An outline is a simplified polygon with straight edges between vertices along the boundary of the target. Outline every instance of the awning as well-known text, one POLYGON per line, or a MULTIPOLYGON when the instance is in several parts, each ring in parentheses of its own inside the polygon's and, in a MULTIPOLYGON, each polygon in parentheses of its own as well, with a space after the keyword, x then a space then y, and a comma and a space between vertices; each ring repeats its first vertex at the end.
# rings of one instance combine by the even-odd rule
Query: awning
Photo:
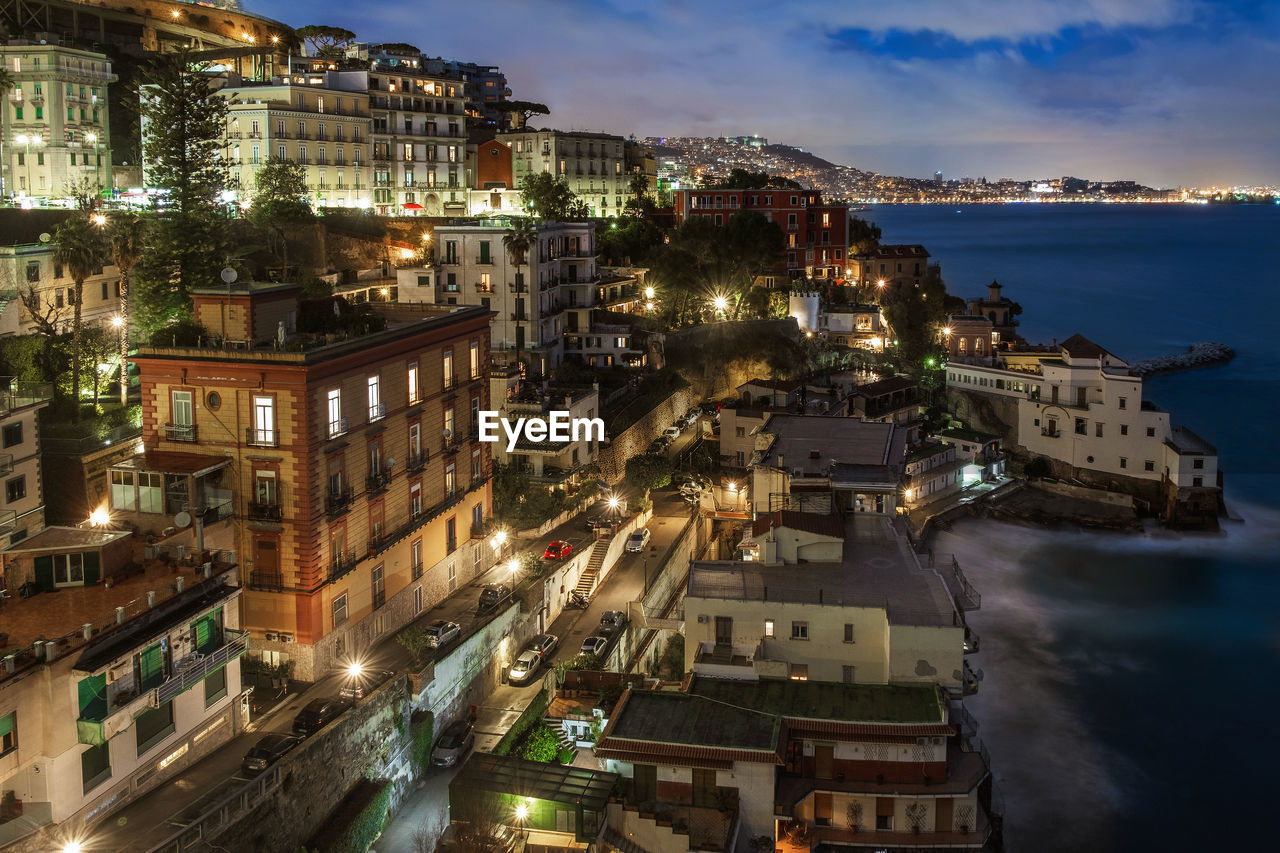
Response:
POLYGON ((177 474, 184 474, 196 477, 203 476, 230 465, 232 461, 231 457, 199 454, 174 451, 148 451, 110 466, 114 470, 131 470, 177 474))
POLYGON ((414 203, 404 203, 401 205, 404 209, 409 210, 420 210, 424 209, 421 204, 414 203))

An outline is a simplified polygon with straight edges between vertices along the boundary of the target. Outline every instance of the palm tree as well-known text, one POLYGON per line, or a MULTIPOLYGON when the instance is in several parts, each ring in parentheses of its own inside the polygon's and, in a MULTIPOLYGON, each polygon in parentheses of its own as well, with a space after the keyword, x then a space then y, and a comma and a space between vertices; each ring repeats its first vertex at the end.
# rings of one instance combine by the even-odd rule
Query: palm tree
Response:
MULTIPOLYGON (((536 226, 531 218, 518 218, 513 220, 511 229, 503 235, 503 244, 517 270, 519 276, 521 266, 526 264, 529 251, 536 243, 536 226)), ((519 328, 517 324, 516 341, 516 364, 520 364, 520 339, 519 328)), ((520 318, 518 312, 514 316, 520 318)))
POLYGON ((54 260, 66 268, 74 282, 74 309, 72 349, 72 377, 73 420, 78 421, 80 417, 80 397, 83 287, 85 279, 94 274, 106 261, 107 252, 101 232, 86 215, 74 215, 65 220, 56 228, 53 239, 54 249, 54 260))
POLYGON ((120 388, 121 406, 127 405, 127 359, 130 312, 130 300, 129 277, 132 269, 143 253, 146 234, 146 221, 136 213, 127 212, 113 215, 108 222, 105 238, 112 263, 117 267, 120 275, 120 388))

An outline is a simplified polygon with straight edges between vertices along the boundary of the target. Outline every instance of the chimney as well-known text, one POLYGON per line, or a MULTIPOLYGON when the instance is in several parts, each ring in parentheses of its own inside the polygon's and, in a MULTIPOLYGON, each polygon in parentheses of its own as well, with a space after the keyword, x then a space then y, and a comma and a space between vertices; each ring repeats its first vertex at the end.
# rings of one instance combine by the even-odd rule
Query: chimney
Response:
POLYGON ((6 674, 13 674, 16 669, 16 659, 14 655, 9 655, 4 658, 4 670, 6 674))
POLYGON ((123 624, 125 620, 125 609, 122 605, 115 608, 116 625, 123 624))
POLYGON ((92 632, 93 628, 91 623, 83 623, 81 632, 83 637, 87 642, 92 636, 92 632))
POLYGON ((990 302, 998 302, 1001 298, 1001 294, 1002 286, 995 280, 988 286, 988 297, 990 302))
POLYGON ((147 605, 148 609, 154 608, 156 601, 156 591, 148 591, 146 595, 147 601, 147 605))
POLYGON ((185 587, 185 576, 178 576, 175 581, 175 592, 180 594, 184 591, 185 587))

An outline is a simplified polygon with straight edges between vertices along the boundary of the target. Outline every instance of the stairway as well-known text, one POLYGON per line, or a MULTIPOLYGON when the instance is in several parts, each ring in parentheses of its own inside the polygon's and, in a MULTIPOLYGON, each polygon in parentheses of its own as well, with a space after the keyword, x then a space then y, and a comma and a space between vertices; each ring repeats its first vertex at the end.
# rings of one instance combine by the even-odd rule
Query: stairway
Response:
POLYGON ((598 539, 593 544, 593 549, 586 568, 583 572, 575 589, 578 594, 589 597, 593 592, 612 537, 598 539))
POLYGON ((560 750, 567 749, 571 751, 576 759, 578 749, 576 745, 565 732, 562 718, 550 716, 545 716, 544 721, 549 728, 555 733, 560 750))

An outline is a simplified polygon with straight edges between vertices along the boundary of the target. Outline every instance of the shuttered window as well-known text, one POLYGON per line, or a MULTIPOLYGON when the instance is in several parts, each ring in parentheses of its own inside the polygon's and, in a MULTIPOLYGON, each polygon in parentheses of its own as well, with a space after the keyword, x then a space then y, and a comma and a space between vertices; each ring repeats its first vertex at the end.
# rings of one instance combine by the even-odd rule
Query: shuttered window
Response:
POLYGON ((107 714, 106 675, 96 675, 81 680, 78 684, 78 693, 80 717, 85 719, 104 720, 107 714))
POLYGON ((164 657, 162 648, 160 644, 156 644, 143 651, 139 656, 139 677, 142 690, 147 690, 158 686, 164 681, 164 657))
POLYGON ((222 635, 221 624, 222 610, 219 608, 192 623, 191 628, 196 650, 203 654, 207 654, 217 649, 221 644, 222 635))

